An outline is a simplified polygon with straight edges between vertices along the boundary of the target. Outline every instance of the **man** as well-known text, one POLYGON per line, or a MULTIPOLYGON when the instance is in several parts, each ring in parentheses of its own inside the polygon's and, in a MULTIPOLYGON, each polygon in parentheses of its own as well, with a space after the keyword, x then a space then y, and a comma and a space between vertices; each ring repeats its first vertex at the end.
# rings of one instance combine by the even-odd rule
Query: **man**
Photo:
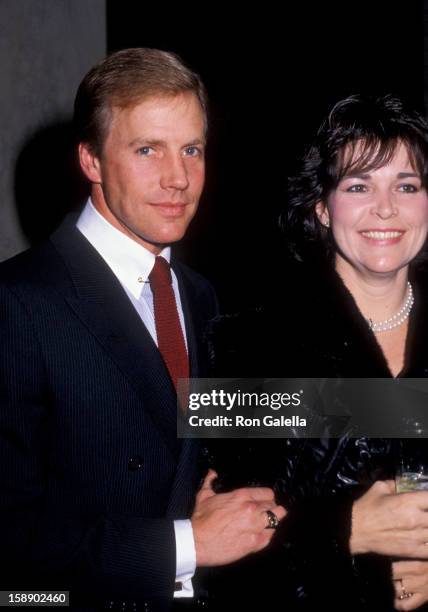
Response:
POLYGON ((270 489, 245 489, 217 496, 210 487, 215 474, 209 473, 189 518, 197 484, 196 462, 197 446, 192 440, 176 440, 177 379, 206 374, 203 339, 205 325, 216 313, 215 294, 206 280, 171 258, 169 245, 181 239, 196 211, 203 186, 206 125, 206 99, 202 81, 172 54, 150 49, 130 49, 113 54, 90 71, 81 84, 75 102, 75 116, 81 168, 91 183, 91 197, 77 220, 67 220, 46 243, 1 265, 0 304, 1 379, 0 386, 0 516, 4 589, 70 589, 71 605, 92 608, 167 609, 174 597, 192 596, 192 578, 196 566, 222 565, 266 547, 273 532, 264 530, 275 513, 280 520, 286 511, 276 506, 270 489))

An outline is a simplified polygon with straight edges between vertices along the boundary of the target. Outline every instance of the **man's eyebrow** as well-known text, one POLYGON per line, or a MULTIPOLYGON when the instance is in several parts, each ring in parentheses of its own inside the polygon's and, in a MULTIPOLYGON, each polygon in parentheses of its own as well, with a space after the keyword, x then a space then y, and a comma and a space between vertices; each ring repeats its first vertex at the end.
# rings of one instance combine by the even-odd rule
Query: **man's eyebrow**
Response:
MULTIPOLYGON (((153 139, 141 137, 137 137, 129 143, 129 147, 133 147, 137 145, 144 146, 166 146, 167 144, 166 140, 157 139, 153 139)), ((204 139, 197 138, 192 140, 191 140, 183 145, 184 147, 191 146, 200 145, 205 146, 206 143, 204 139)))
POLYGON ((132 147, 137 145, 146 146, 155 146, 164 145, 165 141, 157 139, 153 139, 141 137, 138 137, 134 139, 129 143, 129 147, 132 147))
POLYGON ((197 139, 192 140, 185 145, 183 146, 188 146, 201 145, 205 146, 206 142, 204 139, 197 138, 197 139))

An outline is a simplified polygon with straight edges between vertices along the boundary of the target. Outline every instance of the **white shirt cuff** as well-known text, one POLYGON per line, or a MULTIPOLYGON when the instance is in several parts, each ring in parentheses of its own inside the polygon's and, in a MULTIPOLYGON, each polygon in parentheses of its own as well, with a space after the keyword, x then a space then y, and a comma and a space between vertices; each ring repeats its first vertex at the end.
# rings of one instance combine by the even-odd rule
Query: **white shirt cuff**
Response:
POLYGON ((174 523, 176 547, 176 582, 182 583, 182 588, 174 592, 174 598, 189 597, 193 597, 194 594, 192 582, 196 567, 196 553, 192 526, 190 520, 176 520, 174 523))

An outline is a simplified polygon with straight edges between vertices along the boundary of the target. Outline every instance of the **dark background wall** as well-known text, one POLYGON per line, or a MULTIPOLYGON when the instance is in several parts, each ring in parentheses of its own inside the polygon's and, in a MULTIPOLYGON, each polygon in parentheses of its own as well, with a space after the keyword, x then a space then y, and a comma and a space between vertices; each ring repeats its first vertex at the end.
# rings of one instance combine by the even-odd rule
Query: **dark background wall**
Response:
POLYGON ((3 75, 0 180, 3 198, 0 210, 0 259, 10 255, 47 233, 66 207, 82 196, 81 186, 75 182, 69 150, 69 117, 76 86, 88 67, 104 54, 106 40, 108 51, 130 46, 153 46, 177 52, 201 74, 209 90, 212 109, 207 184, 199 215, 179 250, 186 261, 212 279, 227 310, 263 300, 263 285, 270 279, 266 271, 278 266, 284 275, 281 238, 277 228, 277 217, 284 204, 287 174, 331 103, 342 97, 359 92, 397 92, 422 109, 424 100, 424 75, 428 70, 428 50, 424 50, 424 20, 428 22, 423 0, 413 0, 398 8, 385 1, 330 3, 300 2, 299 8, 283 5, 280 10, 266 5, 234 14, 208 4, 199 12, 182 7, 149 9, 146 2, 107 0, 105 13, 103 0, 1 0, 0 5, 0 61, 3 75))
POLYGON ((277 224, 278 213, 284 205, 287 173, 292 171, 293 162, 313 133, 330 104, 345 96, 360 92, 397 92, 422 109, 424 97, 424 3, 414 0, 397 10, 391 2, 315 2, 287 3, 275 9, 267 3, 234 16, 225 10, 214 10, 203 15, 186 13, 182 7, 174 13, 163 9, 148 11, 136 2, 120 3, 110 0, 107 4, 108 46, 110 51, 129 46, 146 45, 176 51, 201 73, 210 93, 212 108, 208 182, 201 208, 187 239, 181 247, 184 257, 214 281, 226 308, 237 308, 243 303, 263 301, 263 285, 270 278, 266 271, 284 260, 277 224))

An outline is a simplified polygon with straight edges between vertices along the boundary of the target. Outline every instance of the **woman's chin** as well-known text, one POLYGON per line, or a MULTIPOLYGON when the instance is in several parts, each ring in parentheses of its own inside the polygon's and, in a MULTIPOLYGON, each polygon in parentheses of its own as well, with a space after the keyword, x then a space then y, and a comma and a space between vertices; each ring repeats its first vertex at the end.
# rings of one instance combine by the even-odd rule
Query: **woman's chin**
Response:
POLYGON ((365 276, 372 275, 373 277, 386 276, 393 276, 399 273, 399 271, 408 266, 409 262, 409 258, 384 257, 362 258, 358 261, 353 261, 349 258, 345 258, 339 255, 336 260, 336 269, 341 275, 346 277, 349 273, 353 274, 358 273, 365 276))
POLYGON ((386 277, 390 276, 392 277, 398 274, 402 270, 407 267, 409 261, 392 262, 388 262, 384 261, 378 263, 372 262, 365 264, 367 265, 362 266, 361 271, 365 274, 371 275, 375 277, 386 277))

